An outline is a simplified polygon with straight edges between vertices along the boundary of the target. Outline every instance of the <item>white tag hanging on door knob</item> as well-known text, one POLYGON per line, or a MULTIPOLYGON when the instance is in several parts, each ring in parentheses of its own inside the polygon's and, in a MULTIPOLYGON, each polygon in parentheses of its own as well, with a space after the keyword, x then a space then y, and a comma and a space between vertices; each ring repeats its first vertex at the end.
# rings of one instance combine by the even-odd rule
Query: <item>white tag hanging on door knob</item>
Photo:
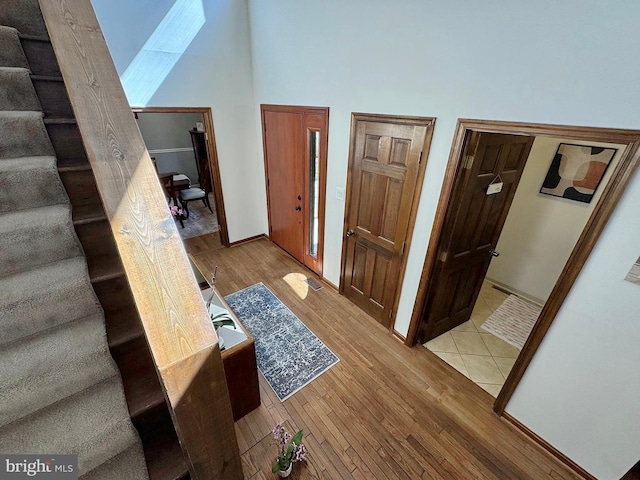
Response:
POLYGON ((499 174, 492 180, 487 189, 486 195, 492 195, 501 192, 504 184, 499 174))

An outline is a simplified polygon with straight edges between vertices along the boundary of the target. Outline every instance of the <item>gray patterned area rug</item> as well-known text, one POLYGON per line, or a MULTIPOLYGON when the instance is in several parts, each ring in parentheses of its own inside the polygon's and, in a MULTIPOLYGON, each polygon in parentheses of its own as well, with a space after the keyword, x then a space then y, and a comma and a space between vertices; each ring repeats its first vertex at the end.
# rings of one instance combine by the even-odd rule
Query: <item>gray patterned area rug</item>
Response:
POLYGON ((338 357, 313 333, 261 282, 224 297, 227 302, 254 338, 258 368, 282 402, 326 371, 339 361, 338 357))
POLYGON ((521 350, 532 330, 541 312, 542 308, 523 300, 515 295, 510 295, 492 314, 480 327, 486 331, 494 335, 521 350))

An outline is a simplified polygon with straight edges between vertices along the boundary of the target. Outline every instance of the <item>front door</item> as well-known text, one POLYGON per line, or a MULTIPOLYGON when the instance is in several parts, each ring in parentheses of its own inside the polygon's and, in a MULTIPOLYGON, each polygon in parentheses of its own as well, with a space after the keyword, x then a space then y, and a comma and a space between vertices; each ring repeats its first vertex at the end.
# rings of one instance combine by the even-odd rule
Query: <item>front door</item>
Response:
POLYGON ((431 279, 423 317, 421 339, 422 343, 453 328, 469 319, 491 260, 496 255, 495 248, 535 137, 473 132, 468 135, 462 166, 462 173, 458 174, 452 197, 447 210, 435 268, 431 279))
POLYGON ((270 236, 271 240, 316 273, 322 276, 323 235, 325 195, 328 108, 262 105, 262 113, 270 236))
POLYGON ((295 113, 264 111, 265 155, 267 167, 269 212, 271 240, 302 263, 303 257, 303 227, 302 196, 304 190, 302 173, 303 139, 299 133, 302 129, 303 115, 295 113))
POLYGON ((408 237, 412 229, 419 197, 433 125, 433 119, 374 116, 355 114, 352 120, 351 151, 345 219, 345 230, 341 290, 350 300, 387 327, 391 326, 406 262, 408 237))

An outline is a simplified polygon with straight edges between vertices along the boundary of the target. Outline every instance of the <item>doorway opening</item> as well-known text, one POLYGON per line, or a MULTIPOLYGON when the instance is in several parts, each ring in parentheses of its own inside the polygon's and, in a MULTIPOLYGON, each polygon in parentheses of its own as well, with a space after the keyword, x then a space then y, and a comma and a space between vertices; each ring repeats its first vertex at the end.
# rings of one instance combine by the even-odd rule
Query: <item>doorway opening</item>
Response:
POLYGON ((169 204, 179 222, 178 231, 183 239, 211 237, 211 241, 228 247, 229 243, 227 227, 212 117, 210 108, 182 107, 145 107, 133 109, 141 133, 157 171, 169 204))
MULTIPOLYGON (((430 340, 440 334, 455 330, 459 345, 467 352, 485 347, 497 370, 501 373, 489 344, 491 335, 482 328, 485 316, 489 316, 514 294, 516 299, 524 302, 525 308, 544 303, 521 350, 514 348, 502 363, 504 383, 494 403, 494 411, 501 414, 590 253, 637 165, 640 131, 470 120, 459 120, 436 216, 407 340, 408 345, 430 340), (523 251, 528 238, 552 227, 545 224, 550 214, 536 219, 531 209, 536 205, 552 209, 565 223, 574 221, 576 209, 582 212, 582 225, 574 226, 572 245, 565 246, 563 268, 556 267, 553 279, 522 289, 522 276, 509 271, 509 265, 527 263, 526 255, 544 255, 545 247, 537 245, 539 252, 523 251), (586 193, 583 182, 587 171, 595 175, 593 170, 575 170, 567 160, 569 153, 584 149, 589 154, 606 154, 595 161, 608 157, 608 168, 599 171, 604 179, 601 183, 588 179, 595 190, 591 205, 575 200, 582 197, 569 188, 576 185, 578 194, 586 193), (516 164, 521 161, 525 147, 513 147, 530 143, 531 157, 536 152, 547 160, 528 163, 529 151, 520 168, 516 164), (504 246, 506 262, 488 266, 504 246), (465 343, 474 331, 481 336, 487 334, 480 344, 465 343), (573 179, 573 184, 554 190, 567 178, 573 179), (484 282, 488 272, 496 287, 484 282), (528 179, 522 173, 526 170, 533 172, 528 179), (519 203, 524 210, 513 210, 519 203), (517 182, 523 182, 516 193, 517 182)), ((546 255, 557 255, 562 249, 552 242, 546 248, 546 255)), ((481 363, 473 367, 477 374, 483 368, 481 363)))
POLYGON ((261 105, 261 112, 270 239, 294 258, 321 277, 323 271, 324 229, 329 109, 325 107, 311 107, 272 105, 261 105))

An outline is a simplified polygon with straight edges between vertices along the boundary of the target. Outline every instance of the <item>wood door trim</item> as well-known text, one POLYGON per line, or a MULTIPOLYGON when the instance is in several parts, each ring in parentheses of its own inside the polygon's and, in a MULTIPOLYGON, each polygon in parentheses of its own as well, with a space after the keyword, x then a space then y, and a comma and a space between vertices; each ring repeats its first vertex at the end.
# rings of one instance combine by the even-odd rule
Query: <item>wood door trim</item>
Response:
POLYGON ((341 269, 340 281, 338 289, 340 294, 344 295, 347 254, 347 245, 345 241, 349 223, 348 211, 351 199, 352 172, 354 160, 356 125, 358 121, 380 122, 405 125, 425 126, 426 132, 422 150, 423 154, 419 167, 411 207, 408 226, 405 239, 405 246, 400 265, 397 284, 392 307, 392 312, 389 330, 393 334, 402 285, 407 265, 407 261, 411 245, 424 178, 436 119, 432 117, 421 117, 362 113, 352 112, 351 117, 348 170, 347 175, 345 201, 345 210, 343 224, 341 269))
POLYGON ((222 184, 219 166, 219 160, 217 150, 212 112, 211 108, 207 107, 132 107, 133 114, 140 113, 199 113, 203 115, 203 120, 205 131, 208 141, 205 142, 209 161, 209 167, 213 189, 217 220, 220 230, 220 240, 223 246, 228 247, 230 246, 225 208, 222 188, 222 184))
MULTIPOLYGON (((318 227, 317 271, 313 272, 323 279, 323 272, 324 239, 325 223, 326 193, 327 171, 327 157, 329 130, 329 107, 295 106, 267 104, 260 104, 261 132, 263 148, 263 157, 265 177, 265 190, 267 203, 268 223, 268 231, 267 238, 272 242, 271 233, 271 208, 269 196, 269 177, 267 157, 267 149, 265 131, 265 112, 268 111, 272 112, 309 114, 324 115, 325 120, 325 124, 323 125, 324 133, 321 137, 320 172, 319 181, 318 227)), ((308 142, 305 138, 305 146, 308 142)))
POLYGON ((461 161, 467 133, 473 131, 534 136, 549 136, 579 140, 587 140, 611 143, 625 143, 627 146, 573 250, 571 255, 557 281, 534 328, 515 363, 494 405, 494 411, 499 415, 503 415, 506 406, 580 272, 640 162, 640 130, 536 124, 480 120, 459 119, 446 171, 441 194, 437 209, 406 342, 409 347, 416 343, 432 271, 434 267, 441 238, 445 218, 457 176, 461 168, 461 161))
POLYGON ((266 110, 274 112, 289 113, 302 113, 325 114, 328 116, 329 112, 329 107, 305 106, 286 105, 266 104, 261 104, 261 113, 266 110))

